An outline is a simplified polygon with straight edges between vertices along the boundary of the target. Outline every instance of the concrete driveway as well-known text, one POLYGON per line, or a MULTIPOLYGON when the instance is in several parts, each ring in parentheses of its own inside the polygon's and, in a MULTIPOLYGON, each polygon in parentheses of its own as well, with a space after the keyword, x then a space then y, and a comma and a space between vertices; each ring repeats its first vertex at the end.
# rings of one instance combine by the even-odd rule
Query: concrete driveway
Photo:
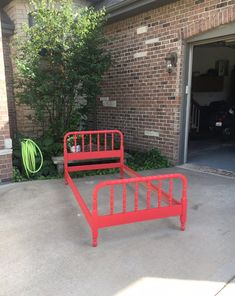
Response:
POLYGON ((189 148, 188 161, 189 163, 203 166, 207 166, 212 168, 216 168, 229 171, 235 172, 235 140, 224 142, 218 139, 210 138, 206 139, 203 139, 191 141, 189 143, 189 148))
MULTIPOLYGON (((69 188, 63 185, 63 180, 54 180, 30 182, 0 186, 0 296, 7 296, 65 296, 69 295, 78 296, 104 296, 175 295, 220 296, 235 295, 235 283, 233 279, 235 272, 235 180, 233 179, 175 168, 144 173, 148 175, 176 171, 184 173, 189 179, 188 198, 188 215, 187 228, 185 232, 179 231, 179 218, 173 218, 104 229, 100 231, 98 248, 92 248, 89 228, 78 207, 69 188)), ((79 180, 79 186, 84 192, 94 186, 94 176, 79 180)), ((109 179, 114 176, 98 176, 96 180, 109 179)))

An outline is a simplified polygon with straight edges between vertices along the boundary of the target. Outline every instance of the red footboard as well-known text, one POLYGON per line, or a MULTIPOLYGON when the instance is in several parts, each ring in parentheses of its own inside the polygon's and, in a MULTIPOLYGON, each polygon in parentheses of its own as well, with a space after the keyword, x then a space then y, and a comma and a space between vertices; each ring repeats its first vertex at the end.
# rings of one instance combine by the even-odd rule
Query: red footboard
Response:
POLYGON ((143 177, 125 165, 124 164, 123 136, 121 132, 116 130, 104 131, 70 132, 64 136, 64 162, 65 182, 69 184, 92 230, 93 242, 93 246, 97 246, 98 231, 100 228, 143 221, 178 216, 180 217, 181 226, 181 230, 185 229, 187 205, 187 181, 184 175, 180 174, 173 174, 143 177), (108 168, 120 168, 120 179, 100 183, 94 188, 93 197, 92 211, 89 210, 82 196, 73 181, 69 173, 77 171, 88 170, 105 169, 108 168), (100 197, 104 198, 104 196, 108 197, 108 208, 104 214, 99 208, 100 202, 100 197), (103 163, 89 163, 84 164, 84 161, 92 161, 103 159, 103 163), (74 146, 73 152, 69 151, 68 142, 74 146), (124 173, 132 178, 123 179, 124 173), (72 162, 73 166, 68 165, 72 162))
POLYGON ((176 216, 180 216, 181 226, 181 230, 185 229, 187 203, 186 193, 187 183, 185 176, 178 174, 170 174, 166 175, 141 177, 103 182, 97 185, 94 190, 93 197, 93 207, 92 211, 93 227, 93 246, 97 246, 98 229, 105 227, 130 223, 176 216), (98 211, 99 192, 106 187, 109 189, 109 213, 105 215, 100 215, 98 211), (114 209, 115 201, 115 193, 116 187, 122 187, 118 190, 122 192, 122 205, 116 213, 114 209), (175 180, 181 180, 181 193, 179 199, 175 199, 173 193, 174 189, 173 185, 175 180), (130 209, 128 210, 127 205, 128 199, 131 195, 127 196, 127 185, 133 185, 133 205, 130 205, 130 209), (140 187, 144 187, 146 192, 143 200, 143 192, 140 196, 139 191, 140 187), (165 187, 169 187, 167 193, 163 187, 163 182, 165 181, 165 187), (151 204, 154 198, 155 204, 151 204), (142 198, 140 206, 140 197, 142 198))

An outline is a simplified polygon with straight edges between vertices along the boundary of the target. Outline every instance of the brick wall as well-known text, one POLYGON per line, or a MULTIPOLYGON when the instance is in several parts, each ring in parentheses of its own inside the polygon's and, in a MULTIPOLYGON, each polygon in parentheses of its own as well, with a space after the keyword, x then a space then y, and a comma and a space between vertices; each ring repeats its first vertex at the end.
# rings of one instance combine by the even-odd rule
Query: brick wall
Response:
POLYGON ((9 118, 10 128, 10 132, 11 138, 13 138, 17 131, 16 110, 14 95, 14 86, 13 73, 11 55, 10 47, 10 43, 11 37, 6 35, 5 37, 3 34, 3 48, 4 62, 5 68, 6 84, 7 90, 8 108, 9 118))
POLYGON ((217 27, 221 25, 235 21, 235 0, 213 0, 184 0, 149 11, 106 26, 106 34, 110 39, 108 47, 112 53, 114 64, 106 76, 103 85, 103 97, 108 97, 110 101, 116 101, 116 107, 104 107, 102 102, 98 100, 97 128, 118 128, 124 132, 126 147, 133 149, 146 150, 156 146, 176 164, 179 159, 179 144, 181 109, 183 97, 182 87, 183 83, 185 39, 217 27), (177 68, 173 73, 167 74, 165 58, 168 52, 176 52, 178 56, 177 68))
MULTIPOLYGON (((12 164, 11 149, 5 149, 5 140, 10 138, 9 121, 8 115, 7 96, 6 90, 5 71, 4 65, 3 54, 2 36, 1 25, 0 28, 0 183, 4 181, 9 181, 12 177, 12 164)), ((0 20, 1 22, 1 18, 0 16, 0 20)))
MULTIPOLYGON (((11 131, 17 129, 22 134, 29 136, 35 136, 39 135, 41 131, 40 127, 29 120, 27 116, 32 115, 32 111, 29 107, 25 105, 21 105, 17 104, 17 100, 14 94, 18 91, 11 88, 14 76, 15 70, 15 61, 10 57, 14 55, 14 47, 9 48, 8 46, 7 39, 4 43, 5 53, 4 51, 5 57, 6 73, 8 94, 9 108, 10 123, 11 131), (10 111, 13 104, 11 101, 11 95, 14 95, 13 101, 16 102, 15 106, 15 110, 10 111)), ((22 26, 24 23, 28 23, 28 14, 30 10, 27 0, 12 0, 4 9, 8 15, 14 23, 15 27, 15 34, 22 35, 22 26)), ((11 42, 12 38, 13 37, 9 38, 9 42, 11 42)))
MULTIPOLYGON (((5 39, 4 43, 5 63, 6 67, 7 89, 8 93, 9 107, 10 125, 12 134, 17 130, 22 134, 26 136, 33 137, 41 135, 42 131, 39 125, 34 123, 32 120, 29 120, 29 115, 33 116, 33 112, 28 106, 24 105, 15 104, 15 100, 18 101, 14 97, 14 93, 17 91, 12 88, 13 83, 13 79, 15 71, 15 65, 14 60, 9 59, 10 55, 14 54, 14 48, 9 49, 9 43, 11 40, 11 38, 5 39)), ((12 0, 4 9, 8 15, 14 23, 15 27, 15 34, 22 35, 22 26, 24 23, 28 23, 28 13, 30 12, 29 1, 27 0, 12 0)), ((86 5, 86 0, 74 0, 75 6, 82 6, 86 5)))

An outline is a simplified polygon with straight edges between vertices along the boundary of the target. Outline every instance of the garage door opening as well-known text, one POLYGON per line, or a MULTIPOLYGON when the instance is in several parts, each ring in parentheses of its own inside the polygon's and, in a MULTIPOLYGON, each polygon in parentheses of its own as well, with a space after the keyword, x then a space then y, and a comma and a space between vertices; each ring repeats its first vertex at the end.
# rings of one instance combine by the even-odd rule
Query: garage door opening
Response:
POLYGON ((235 171, 235 37, 228 39, 194 46, 193 51, 190 111, 188 153, 188 163, 212 167, 230 171, 235 171))

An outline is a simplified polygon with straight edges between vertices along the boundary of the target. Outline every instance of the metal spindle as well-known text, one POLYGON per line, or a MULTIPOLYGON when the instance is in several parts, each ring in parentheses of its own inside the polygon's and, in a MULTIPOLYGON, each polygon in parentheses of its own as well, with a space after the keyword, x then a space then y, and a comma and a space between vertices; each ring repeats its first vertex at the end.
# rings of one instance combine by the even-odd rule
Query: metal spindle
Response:
POLYGON ((84 134, 82 134, 82 152, 84 152, 84 134))
POLYGON ((74 148, 75 148, 74 152, 77 152, 77 137, 75 133, 74 136, 74 148))
POLYGON ((135 190, 134 205, 134 210, 137 211, 138 209, 138 183, 135 183, 135 190))
POLYGON ((90 134, 89 140, 90 152, 92 152, 92 135, 90 134))
POLYGON ((97 137, 97 150, 100 151, 100 135, 98 132, 97 137))
POLYGON ((110 214, 113 215, 114 211, 114 187, 112 184, 110 187, 110 214))
POLYGON ((126 203, 126 194, 127 196, 126 184, 123 184, 123 213, 127 212, 126 211, 127 206, 126 203))
POLYGON ((112 132, 112 150, 114 150, 114 134, 112 132))
POLYGON ((151 186, 150 182, 147 182, 147 209, 150 209, 150 205, 151 193, 151 186))
POLYGON ((104 148, 106 152, 107 149, 107 135, 105 132, 104 137, 104 148))
POLYGON ((162 180, 159 180, 158 187, 158 207, 161 207, 161 203, 162 191, 162 180))

